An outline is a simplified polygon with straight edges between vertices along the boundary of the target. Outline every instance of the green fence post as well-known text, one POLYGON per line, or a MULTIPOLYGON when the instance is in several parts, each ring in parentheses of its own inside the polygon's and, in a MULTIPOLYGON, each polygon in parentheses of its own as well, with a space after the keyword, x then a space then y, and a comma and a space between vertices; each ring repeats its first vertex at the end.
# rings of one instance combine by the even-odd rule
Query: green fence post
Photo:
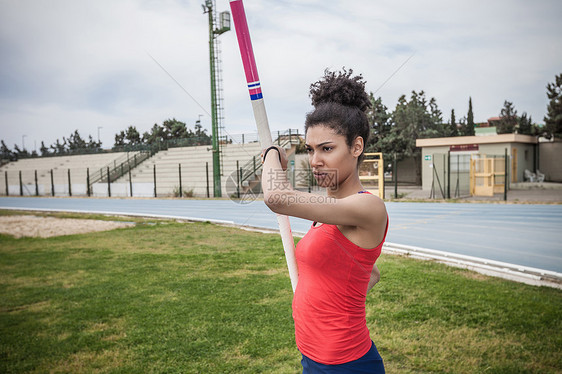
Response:
POLYGON ((506 147, 505 150, 504 160, 505 164, 504 169, 505 167, 504 180, 504 201, 507 201, 507 192, 508 174, 508 164, 509 166, 508 159, 508 152, 506 147))
POLYGON ((211 197, 210 196, 209 185, 209 171, 208 162, 206 162, 206 188, 207 198, 211 197))
POLYGON ((129 168, 128 172, 129 176, 130 192, 130 197, 133 197, 133 189, 132 184, 131 169, 129 168))
POLYGON ((443 154, 443 195, 443 199, 447 198, 446 197, 446 188, 445 183, 447 182, 447 178, 446 161, 446 156, 447 155, 443 154))
POLYGON ((398 197, 398 186, 397 163, 397 156, 395 152, 394 155, 393 170, 393 174, 395 189, 394 187, 395 192, 394 197, 396 200, 398 197))
POLYGON ((20 196, 23 196, 23 187, 22 176, 22 172, 20 169, 19 173, 19 177, 20 189, 20 196))
MULTIPOLYGON (((240 167, 238 172, 240 181, 242 181, 243 177, 243 169, 244 168, 240 167)), ((239 190, 239 194, 240 196, 240 192, 239 190)))
POLYGON ((236 163, 237 181, 237 198, 240 198, 240 175, 239 170, 240 170, 239 166, 239 162, 237 159, 236 163))
POLYGON ((111 185, 110 174, 110 170, 108 165, 107 170, 107 176, 108 192, 108 197, 111 197, 111 188, 110 183, 111 185))
POLYGON ((154 195, 155 199, 157 197, 157 193, 156 178, 156 166, 154 163, 153 168, 153 173, 154 195))
POLYGON ((5 171, 5 184, 6 192, 6 196, 9 196, 9 188, 8 177, 8 173, 9 172, 5 171))
POLYGON ((182 185, 181 168, 181 163, 178 164, 179 178, 179 197, 181 198, 183 196, 182 191, 182 185))
POLYGON ((52 168, 50 172, 51 176, 51 194, 54 198, 55 195, 54 182, 53 170, 52 168))
POLYGON ((448 151, 447 158, 447 198, 449 199, 451 198, 450 189, 450 184, 451 180, 450 175, 451 175, 450 168, 450 151, 448 151))
POLYGON ((69 168, 67 172, 68 176, 68 182, 69 196, 72 196, 71 183, 71 177, 70 170, 69 168))
POLYGON ((37 170, 35 170, 35 188, 36 196, 39 196, 38 183, 37 170))
POLYGON ((87 168, 87 196, 89 197, 91 196, 90 181, 89 168, 87 168))

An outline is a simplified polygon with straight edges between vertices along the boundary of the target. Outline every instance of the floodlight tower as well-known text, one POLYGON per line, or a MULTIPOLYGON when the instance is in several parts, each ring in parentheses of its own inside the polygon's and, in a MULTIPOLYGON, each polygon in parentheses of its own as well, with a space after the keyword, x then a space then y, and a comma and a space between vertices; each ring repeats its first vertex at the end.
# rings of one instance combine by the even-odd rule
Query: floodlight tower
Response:
POLYGON ((223 33, 230 30, 230 13, 226 11, 220 13, 219 23, 219 27, 215 27, 216 23, 215 0, 206 0, 202 6, 203 12, 208 14, 209 22, 209 39, 210 61, 211 99, 212 123, 212 141, 213 163, 213 175, 214 197, 221 197, 221 171, 220 148, 220 135, 221 123, 223 119, 222 110, 222 85, 220 63, 220 41, 216 38, 223 33))

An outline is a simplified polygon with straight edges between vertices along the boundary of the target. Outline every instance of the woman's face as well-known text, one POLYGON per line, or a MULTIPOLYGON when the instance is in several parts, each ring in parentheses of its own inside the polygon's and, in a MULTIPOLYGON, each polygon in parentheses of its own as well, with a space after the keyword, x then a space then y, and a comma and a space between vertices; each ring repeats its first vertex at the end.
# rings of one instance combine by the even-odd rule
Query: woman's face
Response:
POLYGON ((319 186, 328 188, 337 189, 340 184, 352 175, 357 173, 357 160, 363 149, 363 138, 357 137, 351 147, 347 145, 345 137, 337 133, 329 127, 320 124, 311 127, 307 129, 305 144, 314 176, 319 186))

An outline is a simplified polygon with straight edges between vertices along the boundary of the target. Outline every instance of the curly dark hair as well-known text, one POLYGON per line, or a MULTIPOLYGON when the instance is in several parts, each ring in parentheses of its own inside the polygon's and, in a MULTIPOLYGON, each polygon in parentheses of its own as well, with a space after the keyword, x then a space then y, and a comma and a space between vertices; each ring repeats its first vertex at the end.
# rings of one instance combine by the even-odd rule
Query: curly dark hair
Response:
MULTIPOLYGON (((326 69, 324 73, 324 77, 310 86, 310 95, 314 110, 306 114, 305 127, 305 133, 311 126, 322 125, 329 127, 337 133, 345 137, 347 145, 350 146, 357 136, 362 137, 366 146, 369 136, 370 128, 366 114, 366 110, 372 106, 369 97, 365 90, 365 84, 361 75, 352 77, 353 70, 343 68, 341 72, 333 72, 326 69)), ((359 158, 359 163, 364 159, 363 152, 359 158)))

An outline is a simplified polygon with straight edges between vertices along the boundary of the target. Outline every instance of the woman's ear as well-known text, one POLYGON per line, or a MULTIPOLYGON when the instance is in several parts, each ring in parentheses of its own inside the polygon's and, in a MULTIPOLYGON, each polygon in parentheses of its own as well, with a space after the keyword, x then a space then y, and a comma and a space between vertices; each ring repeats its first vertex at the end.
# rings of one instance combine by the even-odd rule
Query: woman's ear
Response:
POLYGON ((358 157, 361 155, 364 149, 364 141, 362 137, 361 136, 357 136, 354 141, 352 145, 352 152, 353 156, 358 157))

